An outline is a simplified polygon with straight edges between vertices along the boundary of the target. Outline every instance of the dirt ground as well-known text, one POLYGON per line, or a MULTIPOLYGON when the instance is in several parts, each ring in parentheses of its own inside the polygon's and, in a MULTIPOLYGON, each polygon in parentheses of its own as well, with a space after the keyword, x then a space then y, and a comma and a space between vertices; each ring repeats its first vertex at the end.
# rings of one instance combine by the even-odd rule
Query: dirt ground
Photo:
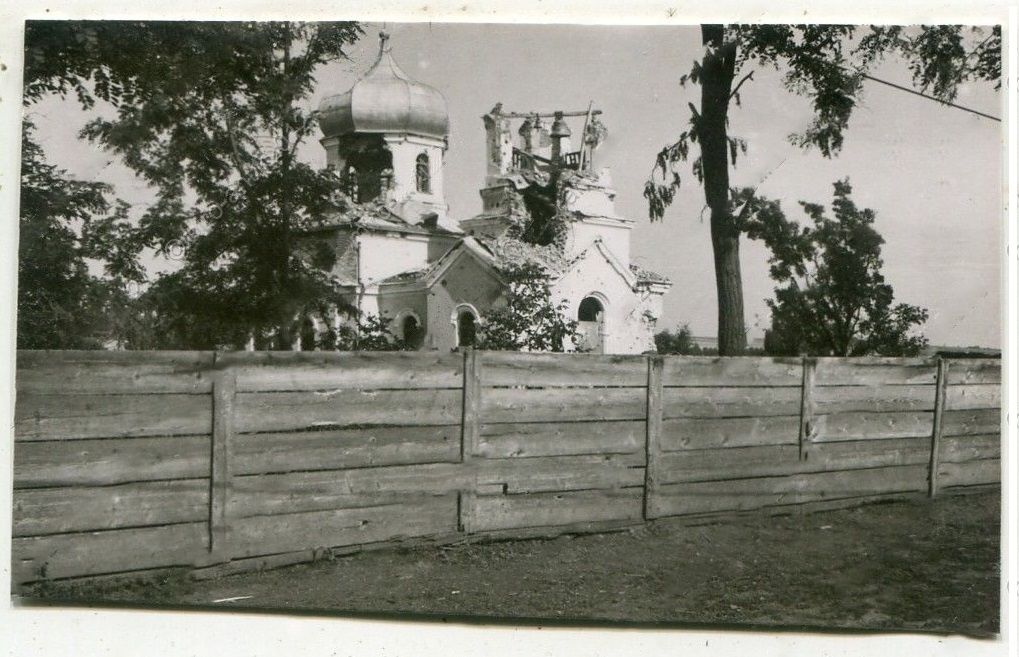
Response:
POLYGON ((302 610, 389 616, 407 612, 449 619, 471 617, 529 620, 526 624, 569 621, 763 626, 916 630, 986 636, 999 631, 999 491, 870 505, 853 509, 780 516, 748 516, 707 525, 685 526, 669 519, 619 533, 395 551, 366 552, 334 560, 197 582, 182 576, 146 581, 45 586, 33 593, 46 599, 131 604, 302 610))

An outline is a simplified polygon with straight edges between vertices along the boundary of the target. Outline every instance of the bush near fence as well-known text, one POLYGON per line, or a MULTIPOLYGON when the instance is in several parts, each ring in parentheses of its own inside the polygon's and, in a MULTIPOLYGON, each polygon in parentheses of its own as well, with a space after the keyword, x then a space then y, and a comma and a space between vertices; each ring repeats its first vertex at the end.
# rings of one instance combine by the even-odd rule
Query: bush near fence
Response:
POLYGON ((185 566, 215 573, 307 560, 325 554, 418 541, 447 542, 470 537, 505 537, 599 530, 669 516, 687 517, 818 503, 837 506, 1000 482, 1000 361, 981 360, 736 358, 503 353, 99 352, 20 351, 18 355, 15 431, 13 572, 15 583, 185 566))

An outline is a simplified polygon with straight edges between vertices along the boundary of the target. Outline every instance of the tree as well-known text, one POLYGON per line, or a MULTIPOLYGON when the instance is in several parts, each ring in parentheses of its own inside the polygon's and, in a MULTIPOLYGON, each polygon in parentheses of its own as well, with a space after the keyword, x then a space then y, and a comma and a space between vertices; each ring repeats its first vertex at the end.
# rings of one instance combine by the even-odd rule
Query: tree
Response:
POLYGON ((746 141, 728 134, 728 114, 732 103, 740 104, 740 89, 754 78, 755 66, 784 67, 786 88, 811 98, 815 119, 803 133, 790 137, 793 143, 805 148, 816 147, 825 158, 838 154, 866 72, 886 54, 901 54, 909 64, 916 86, 943 100, 952 100, 961 81, 976 79, 1000 81, 1001 28, 986 30, 956 26, 926 26, 915 30, 899 27, 873 27, 852 45, 858 29, 843 25, 701 25, 704 55, 681 80, 701 85, 700 108, 690 104, 689 128, 673 143, 659 152, 644 191, 652 221, 660 219, 680 188, 679 163, 687 161, 693 143, 701 148, 692 165, 692 173, 703 186, 709 210, 718 306, 718 351, 723 355, 737 355, 745 349, 745 333, 742 286, 739 257, 740 220, 735 215, 728 170, 747 149, 746 141))
POLYGON ((479 349, 511 351, 530 351, 563 352, 567 346, 581 347, 582 335, 577 331, 578 323, 567 318, 567 304, 564 300, 556 304, 552 299, 549 273, 540 265, 531 261, 504 266, 499 273, 507 288, 503 304, 492 309, 481 324, 476 345, 479 349))
POLYGON ((357 23, 304 23, 126 22, 100 25, 75 23, 53 26, 32 23, 27 35, 26 97, 74 91, 86 107, 97 97, 117 107, 115 119, 96 118, 82 131, 84 136, 121 156, 124 162, 157 191, 157 199, 140 218, 137 241, 161 254, 177 253, 183 266, 156 282, 145 303, 157 313, 169 342, 196 349, 243 343, 249 335, 275 331, 274 347, 288 348, 293 341, 299 315, 339 292, 318 263, 298 248, 299 237, 310 224, 332 210, 339 181, 327 171, 317 171, 294 158, 297 150, 316 130, 315 113, 302 109, 313 89, 315 71, 323 64, 345 57, 344 48, 362 33, 357 23))
POLYGON ((46 162, 41 147, 32 139, 34 126, 30 120, 25 120, 22 133, 22 160, 19 232, 17 343, 20 349, 97 349, 117 334, 116 315, 126 296, 126 285, 143 279, 144 275, 137 263, 137 244, 130 239, 125 204, 108 200, 110 189, 106 184, 74 180, 64 171, 46 162), (104 268, 105 278, 94 276, 89 269, 90 262, 104 268))
POLYGON ((695 343, 693 339, 692 333, 687 324, 683 324, 674 331, 664 330, 655 334, 654 338, 657 352, 661 354, 692 355, 702 354, 700 346, 695 343))
POLYGON ((756 197, 749 188, 737 194, 749 207, 744 228, 751 238, 762 240, 771 249, 770 274, 781 287, 775 288, 775 299, 767 300, 772 314, 772 324, 766 338, 766 350, 773 355, 856 356, 861 355, 906 356, 915 355, 928 344, 924 336, 911 332, 927 320, 926 309, 903 303, 894 304, 894 291, 882 274, 881 247, 884 241, 874 227, 876 215, 871 209, 858 209, 851 197, 852 189, 848 179, 834 183, 833 217, 829 217, 822 205, 800 202, 811 223, 804 227, 786 219, 779 202, 756 197))

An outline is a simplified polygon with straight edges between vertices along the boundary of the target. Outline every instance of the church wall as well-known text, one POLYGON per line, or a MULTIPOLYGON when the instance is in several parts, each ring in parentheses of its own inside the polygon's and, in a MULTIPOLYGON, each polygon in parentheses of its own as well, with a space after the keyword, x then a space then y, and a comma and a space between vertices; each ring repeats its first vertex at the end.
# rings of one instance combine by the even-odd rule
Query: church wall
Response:
POLYGON ((607 248, 623 263, 630 263, 630 228, 624 225, 618 226, 611 226, 578 221, 570 223, 572 235, 569 245, 569 249, 572 254, 579 254, 593 244, 596 240, 601 239, 607 248))
POLYGON ((599 254, 591 254, 580 262, 557 282, 552 291, 555 298, 565 300, 568 305, 568 311, 570 319, 577 319, 580 302, 587 296, 594 295, 603 301, 605 326, 604 353, 637 354, 654 349, 653 335, 643 312, 649 309, 641 294, 635 293, 615 269, 599 254))
POLYGON ((361 257, 360 264, 360 280, 367 284, 407 271, 425 267, 429 262, 429 244, 427 238, 415 236, 388 234, 365 233, 358 236, 361 257))
MULTIPOLYGON (((393 177, 392 198, 398 200, 413 199, 445 208, 443 178, 443 146, 441 141, 407 135, 386 135, 385 140, 388 148, 392 155, 393 177), (416 188, 416 162, 418 155, 426 153, 429 159, 430 183, 430 193, 419 192, 416 188)), ((415 218, 407 218, 413 222, 415 218)))
POLYGON ((498 300, 502 292, 501 284, 494 278, 489 270, 483 266, 472 256, 462 255, 453 264, 439 281, 429 291, 427 302, 428 326, 428 334, 425 339, 425 348, 446 352, 456 348, 456 333, 453 321, 454 313, 460 304, 467 303, 473 306, 483 318, 487 309, 498 300))

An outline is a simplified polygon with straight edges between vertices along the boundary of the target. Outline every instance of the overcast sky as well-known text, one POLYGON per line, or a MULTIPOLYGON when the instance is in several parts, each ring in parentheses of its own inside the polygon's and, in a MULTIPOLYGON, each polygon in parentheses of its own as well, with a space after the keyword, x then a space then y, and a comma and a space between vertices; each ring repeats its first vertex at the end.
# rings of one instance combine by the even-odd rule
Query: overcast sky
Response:
MULTIPOLYGON (((680 87, 678 81, 701 51, 697 27, 629 27, 420 24, 387 24, 397 61, 409 75, 441 90, 449 104, 451 136, 445 163, 446 194, 453 218, 469 217, 481 210, 477 191, 484 179, 484 133, 481 116, 500 100, 509 111, 584 109, 593 99, 610 134, 596 155, 596 166, 610 166, 618 194, 617 211, 635 220, 632 251, 634 262, 668 275, 674 283, 658 326, 671 328, 686 322, 697 336, 716 334, 716 305, 709 231, 702 190, 690 174, 663 222, 649 223, 642 189, 656 152, 687 126, 689 102, 699 103, 697 86, 680 87)), ((832 161, 790 145, 785 137, 810 123, 809 103, 783 89, 778 72, 762 70, 744 88, 741 107, 731 111, 731 135, 745 137, 750 148, 731 175, 734 186, 758 186, 759 193, 782 200, 788 216, 802 218, 797 200, 830 203, 833 180, 850 177, 857 205, 877 211, 876 227, 885 239, 885 272, 898 300, 927 307, 931 315, 924 331, 933 344, 999 346, 1002 177, 1000 172, 1002 124, 870 82, 866 84, 862 105, 854 112, 843 152, 832 161)), ((88 117, 70 100, 50 99, 32 109, 48 158, 82 178, 111 181, 123 199, 145 205, 152 194, 109 155, 77 140, 76 133, 88 117)), ((744 239, 742 254, 746 315, 752 338, 761 336, 768 323, 765 301, 775 287, 767 275, 766 250, 744 239)), ((366 36, 351 50, 352 59, 322 68, 312 106, 323 96, 346 91, 374 60, 380 25, 366 25, 366 36)), ((989 82, 963 86, 956 102, 1000 117, 1000 95, 989 82)), ((904 63, 891 59, 875 74, 908 85, 909 75, 904 63)), ((314 142, 301 155, 310 162, 324 166, 324 151, 314 142)))

